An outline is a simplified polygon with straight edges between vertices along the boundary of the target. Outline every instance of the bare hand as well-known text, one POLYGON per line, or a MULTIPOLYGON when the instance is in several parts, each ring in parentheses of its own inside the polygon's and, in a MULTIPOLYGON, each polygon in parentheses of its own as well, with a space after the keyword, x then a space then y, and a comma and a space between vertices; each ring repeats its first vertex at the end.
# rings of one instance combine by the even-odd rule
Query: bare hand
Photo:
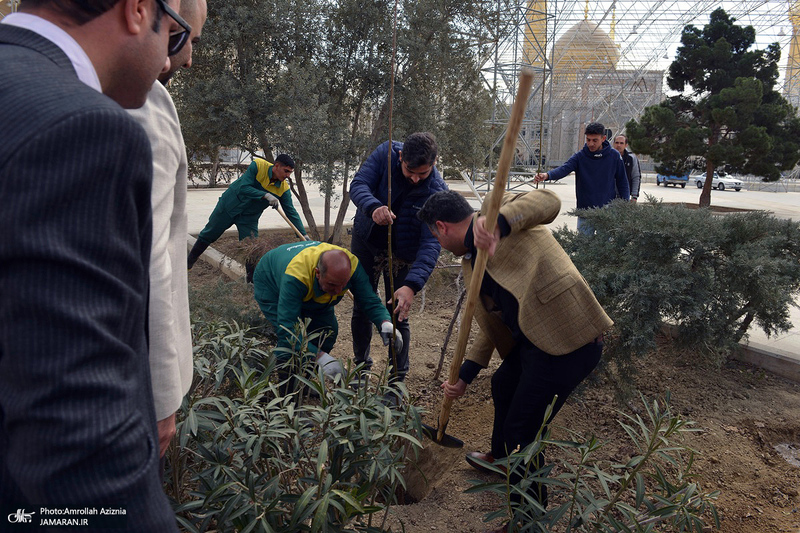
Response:
POLYGON ((414 295, 414 291, 409 287, 404 285, 396 290, 394 294, 394 298, 395 306, 394 313, 398 316, 398 320, 405 321, 410 313, 410 309, 413 303, 414 295))
POLYGON ((490 258, 494 255, 497 244, 500 238, 500 228, 496 225, 493 233, 488 232, 485 226, 485 216, 478 216, 473 226, 474 242, 476 248, 486 250, 490 258))
POLYGON ((534 181, 537 183, 545 180, 549 177, 547 173, 537 173, 534 178, 534 181))
POLYGON ((159 440, 159 458, 164 456, 171 441, 174 437, 176 433, 176 414, 175 413, 164 419, 157 421, 157 428, 159 440))
POLYGON ((466 382, 461 379, 459 379, 457 383, 453 385, 450 384, 449 381, 445 381, 441 386, 444 391, 445 397, 452 399, 456 399, 464 395, 467 386, 466 382))
POLYGON ((375 223, 379 225, 391 225, 396 216, 395 214, 391 212, 387 206, 382 206, 373 211, 372 218, 375 223))

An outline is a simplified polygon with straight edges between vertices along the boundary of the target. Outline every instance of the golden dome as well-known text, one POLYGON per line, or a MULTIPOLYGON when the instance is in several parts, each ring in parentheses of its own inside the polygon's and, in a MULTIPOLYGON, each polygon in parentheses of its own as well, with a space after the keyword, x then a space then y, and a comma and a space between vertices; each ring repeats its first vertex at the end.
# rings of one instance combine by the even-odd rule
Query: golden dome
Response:
POLYGON ((555 72, 582 69, 604 69, 615 68, 619 60, 619 51, 611 38, 594 22, 585 19, 577 23, 558 39, 555 46, 553 63, 555 72))

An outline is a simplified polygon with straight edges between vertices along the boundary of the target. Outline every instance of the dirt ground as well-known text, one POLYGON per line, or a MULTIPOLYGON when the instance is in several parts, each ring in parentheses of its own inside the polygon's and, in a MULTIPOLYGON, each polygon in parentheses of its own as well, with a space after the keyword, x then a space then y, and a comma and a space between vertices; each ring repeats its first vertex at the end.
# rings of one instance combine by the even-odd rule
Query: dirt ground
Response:
MULTIPOLYGON (((691 354, 674 352, 664 339, 657 351, 639 362, 635 387, 650 400, 659 399, 669 390, 673 409, 695 422, 700 431, 688 435, 687 444, 699 453, 694 469, 702 490, 721 490, 717 505, 721 520, 721 533, 800 532, 800 385, 754 367, 731 360, 719 367, 700 362, 691 354)), ((395 531, 418 533, 433 531, 482 532, 499 524, 482 522, 484 515, 499 508, 499 499, 487 493, 465 494, 471 479, 491 479, 469 467, 462 457, 469 451, 488 451, 493 411, 490 390, 491 367, 483 371, 468 389, 466 396, 453 404, 448 432, 466 442, 463 450, 452 451, 427 442, 421 459, 431 483, 421 494, 428 493, 417 503, 393 507, 389 521, 395 531)), ((459 292, 456 268, 438 268, 424 292, 417 295, 411 318, 411 367, 407 383, 414 404, 427 409, 426 422, 434 425, 441 401, 440 384, 447 378, 458 329, 457 321, 444 358, 444 366, 438 379, 434 379, 447 329, 454 312, 459 292)), ((607 381, 597 371, 580 392, 572 395, 553 423, 557 437, 564 427, 580 432, 584 437, 597 436, 604 444, 604 458, 627 460, 634 451, 618 424, 620 410, 631 415, 642 411, 638 398, 620 405, 607 381)), ((349 327, 351 304, 346 300, 336 307, 341 329, 334 355, 340 358, 352 357, 349 327)), ((190 270, 190 286, 216 281, 218 274, 203 263, 190 270)), ((376 335, 373 339, 373 358, 377 365, 385 360, 385 350, 376 335)), ((214 246, 221 251, 235 254, 236 239, 225 237, 214 246)))

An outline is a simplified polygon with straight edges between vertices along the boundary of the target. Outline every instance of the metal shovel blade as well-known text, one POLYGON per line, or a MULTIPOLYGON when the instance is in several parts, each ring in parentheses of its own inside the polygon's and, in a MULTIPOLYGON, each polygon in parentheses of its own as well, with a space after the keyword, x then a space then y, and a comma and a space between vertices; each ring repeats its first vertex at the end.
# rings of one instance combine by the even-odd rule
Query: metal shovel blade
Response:
POLYGON ((463 448, 464 442, 457 438, 444 433, 440 442, 438 439, 438 428, 435 428, 427 424, 422 423, 423 434, 435 443, 444 447, 453 448, 463 448))

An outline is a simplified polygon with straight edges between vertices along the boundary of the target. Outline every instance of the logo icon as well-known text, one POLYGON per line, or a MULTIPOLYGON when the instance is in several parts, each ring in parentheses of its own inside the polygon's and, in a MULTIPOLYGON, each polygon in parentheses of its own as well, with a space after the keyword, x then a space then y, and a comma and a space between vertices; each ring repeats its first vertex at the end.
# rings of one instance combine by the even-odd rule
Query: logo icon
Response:
POLYGON ((36 513, 32 512, 28 513, 23 509, 18 509, 16 512, 8 515, 8 521, 11 523, 27 523, 32 521, 32 515, 36 513))

